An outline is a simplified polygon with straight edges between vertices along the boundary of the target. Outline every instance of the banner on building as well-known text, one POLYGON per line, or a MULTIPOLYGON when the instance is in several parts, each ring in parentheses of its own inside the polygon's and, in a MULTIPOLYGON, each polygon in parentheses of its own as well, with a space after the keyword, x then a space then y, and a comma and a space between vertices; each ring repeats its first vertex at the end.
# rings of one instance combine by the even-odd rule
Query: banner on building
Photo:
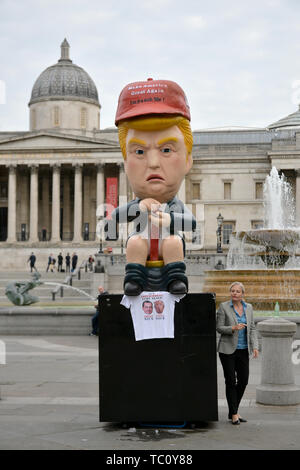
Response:
POLYGON ((106 217, 111 220, 111 214, 114 209, 118 206, 118 178, 116 177, 110 177, 106 178, 106 217))

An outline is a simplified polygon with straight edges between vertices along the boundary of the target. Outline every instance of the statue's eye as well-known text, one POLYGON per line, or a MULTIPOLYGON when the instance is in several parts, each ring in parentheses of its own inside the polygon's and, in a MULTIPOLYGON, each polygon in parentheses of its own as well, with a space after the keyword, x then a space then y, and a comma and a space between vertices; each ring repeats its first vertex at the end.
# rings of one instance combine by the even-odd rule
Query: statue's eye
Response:
POLYGON ((136 149, 135 153, 138 155, 143 155, 144 154, 144 150, 142 149, 136 149))

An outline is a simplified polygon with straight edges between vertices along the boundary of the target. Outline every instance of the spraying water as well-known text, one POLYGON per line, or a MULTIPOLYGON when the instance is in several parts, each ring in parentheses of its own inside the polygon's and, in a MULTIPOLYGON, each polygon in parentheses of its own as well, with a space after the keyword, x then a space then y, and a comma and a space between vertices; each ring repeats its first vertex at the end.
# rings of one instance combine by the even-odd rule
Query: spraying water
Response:
POLYGON ((83 294, 88 297, 92 300, 95 300, 95 297, 93 297, 89 294, 82 290, 74 287, 70 285, 66 284, 59 283, 55 282, 50 282, 46 281, 48 282, 41 282, 46 285, 51 285, 60 286, 65 288, 69 288, 74 290, 78 292, 83 294))
POLYGON ((264 197, 264 228, 269 229, 282 229, 295 228, 295 203, 291 186, 286 180, 284 175, 280 176, 275 166, 273 167, 270 173, 266 178, 264 185, 263 195, 264 197))
POLYGON ((263 228, 238 232, 231 237, 229 251, 227 259, 227 269, 256 269, 288 267, 296 267, 300 260, 296 258, 296 252, 300 244, 300 230, 295 224, 295 202, 292 191, 292 187, 286 179, 284 175, 280 175, 274 166, 270 173, 266 178, 263 189, 263 200, 264 218, 263 228))

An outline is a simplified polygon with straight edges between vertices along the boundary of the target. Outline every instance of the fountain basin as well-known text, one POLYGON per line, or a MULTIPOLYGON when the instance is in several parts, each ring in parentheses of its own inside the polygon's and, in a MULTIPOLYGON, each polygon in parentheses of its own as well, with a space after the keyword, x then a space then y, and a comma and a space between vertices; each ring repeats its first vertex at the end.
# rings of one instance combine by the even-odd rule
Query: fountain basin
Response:
POLYGON ((291 248, 299 243, 300 239, 300 231, 295 229, 254 229, 256 230, 245 231, 241 231, 236 233, 236 238, 250 244, 261 245, 275 251, 289 251, 288 248, 291 248))
POLYGON ((255 310, 274 310, 276 301, 278 301, 281 310, 300 311, 300 269, 281 270, 273 269, 255 269, 251 270, 238 270, 206 271, 203 292, 211 292, 216 294, 216 299, 217 307, 220 303, 230 299, 229 286, 236 281, 243 283, 246 289, 245 298, 247 302, 252 304, 255 310))

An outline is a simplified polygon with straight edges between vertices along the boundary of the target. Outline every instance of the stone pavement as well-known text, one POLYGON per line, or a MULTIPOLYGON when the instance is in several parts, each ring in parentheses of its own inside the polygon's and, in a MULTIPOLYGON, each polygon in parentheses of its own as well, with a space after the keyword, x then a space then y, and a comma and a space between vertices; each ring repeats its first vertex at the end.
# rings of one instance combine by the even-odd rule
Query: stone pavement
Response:
MULTIPOLYGON (((80 336, 2 336, 0 340, 0 450, 16 450, 23 449, 46 450, 62 449, 69 450, 89 450, 100 449, 120 451, 125 450, 163 450, 168 451, 206 449, 300 449, 300 406, 266 406, 255 404, 255 390, 260 381, 260 371, 261 359, 250 361, 250 381, 240 408, 241 415, 248 419, 248 423, 233 427, 227 419, 227 409, 225 400, 223 373, 218 359, 219 418, 218 422, 207 423, 196 429, 131 428, 123 429, 118 424, 100 423, 98 419, 98 337, 80 336), (6 364, 1 366, 4 356, 1 352, 5 345, 6 351, 6 364)), ((294 367, 296 383, 300 385, 300 364, 294 367)))

